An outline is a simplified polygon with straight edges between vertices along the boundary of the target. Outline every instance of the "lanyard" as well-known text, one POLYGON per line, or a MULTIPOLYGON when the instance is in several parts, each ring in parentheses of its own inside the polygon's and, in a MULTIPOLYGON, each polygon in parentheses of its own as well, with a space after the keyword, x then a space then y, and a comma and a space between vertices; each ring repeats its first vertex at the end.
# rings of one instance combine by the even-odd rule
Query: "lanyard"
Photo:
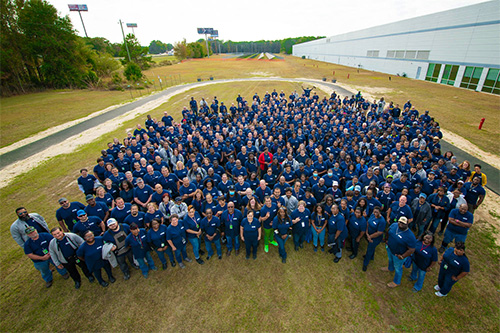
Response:
POLYGON ((424 250, 428 247, 430 246, 428 245, 424 247, 424 245, 422 242, 422 246, 420 252, 422 252, 424 250))
POLYGON ((140 232, 139 234, 139 238, 137 240, 137 237, 133 235, 134 239, 140 244, 142 250, 143 247, 143 243, 142 240, 140 236, 140 232))

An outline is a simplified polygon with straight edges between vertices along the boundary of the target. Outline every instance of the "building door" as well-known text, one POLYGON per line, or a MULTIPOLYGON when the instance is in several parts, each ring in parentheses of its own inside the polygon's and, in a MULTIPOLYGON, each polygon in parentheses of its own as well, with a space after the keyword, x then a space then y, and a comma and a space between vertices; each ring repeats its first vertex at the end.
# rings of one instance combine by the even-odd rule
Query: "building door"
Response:
POLYGON ((421 67, 420 66, 417 68, 416 79, 420 79, 419 78, 421 71, 421 67))

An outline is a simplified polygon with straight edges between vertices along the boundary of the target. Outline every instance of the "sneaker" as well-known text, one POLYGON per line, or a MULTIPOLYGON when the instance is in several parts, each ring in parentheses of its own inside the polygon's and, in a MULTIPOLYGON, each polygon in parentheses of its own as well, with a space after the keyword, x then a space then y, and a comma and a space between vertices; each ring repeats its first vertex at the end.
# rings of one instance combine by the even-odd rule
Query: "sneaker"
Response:
POLYGON ((273 241, 269 243, 273 245, 275 246, 278 246, 278 243, 276 241, 273 241))
POLYGON ((91 277, 88 277, 89 282, 92 283, 96 280, 95 279, 93 276, 89 276, 91 277))
POLYGON ((348 257, 351 259, 357 258, 356 257, 357 255, 356 254, 352 254, 348 257))
POLYGON ((412 278, 413 277, 408 277, 408 281, 410 281, 411 282, 417 280, 412 278))
POLYGON ((222 258, 221 254, 220 256, 219 254, 218 259, 221 260, 222 258))
POLYGON ((317 246, 314 247, 314 252, 317 252, 317 246))
POLYGON ((439 297, 445 297, 448 296, 441 293, 439 292, 441 291, 437 291, 436 293, 435 291, 435 295, 439 297))
POLYGON ((267 245, 264 246, 264 250, 267 254, 269 250, 269 246, 267 245))
POLYGON ((168 266, 167 267, 167 263, 163 263, 165 264, 162 264, 162 269, 165 270, 166 270, 168 266))
POLYGON ((201 265, 205 263, 204 262, 201 258, 197 258, 199 259, 196 259, 197 263, 201 265))
POLYGON ((206 260, 208 260, 206 261, 210 260, 211 256, 207 256, 206 260))
POLYGON ((441 290, 439 286, 440 285, 435 285, 434 288, 434 290, 439 291, 441 290))
POLYGON ((103 287, 108 287, 109 285, 109 283, 104 281, 99 284, 103 287))
POLYGON ((362 271, 366 272, 364 271, 367 271, 367 266, 363 265, 362 270, 362 271))
POLYGON ((204 251, 200 249, 199 252, 200 255, 204 255, 206 253, 204 251))
MULTIPOLYGON (((112 276, 109 278, 109 280, 112 284, 113 283, 117 280, 112 276)), ((130 274, 129 277, 130 279, 130 274)))
POLYGON ((256 260, 257 256, 255 254, 253 257, 253 260, 256 260))
POLYGON ((140 269, 140 266, 134 265, 131 266, 135 269, 138 270, 140 269))
POLYGON ((130 278, 130 274, 125 274, 124 276, 124 280, 129 280, 130 278))
POLYGON ((179 267, 183 269, 187 266, 183 265, 185 264, 181 262, 180 264, 179 262, 179 267))
POLYGON ((69 273, 65 273, 67 274, 62 275, 63 279, 67 280, 70 276, 69 273))
POLYGON ((172 267, 175 267, 176 266, 176 262, 174 261, 172 261, 171 264, 172 267))
POLYGON ((143 276, 146 280, 148 278, 148 274, 143 274, 143 276))
POLYGON ((339 258, 340 257, 336 257, 333 261, 334 263, 338 263, 341 259, 341 257, 339 258))
POLYGON ((324 246, 321 247, 321 248, 322 253, 323 252, 325 251, 324 246))
POLYGON ((249 260, 250 258, 250 256, 246 256, 246 260, 249 260))
POLYGON ((231 250, 229 250, 226 252, 226 256, 230 256, 231 252, 231 250))
POLYGON ((53 282, 53 280, 46 282, 46 288, 50 288, 52 286, 53 282))
POLYGON ((282 263, 286 264, 284 263, 286 263, 286 258, 282 258, 282 263))
POLYGON ((183 260, 189 263, 193 262, 192 261, 189 257, 187 257, 183 260))
POLYGON ((76 281, 75 284, 75 289, 80 289, 81 283, 80 281, 76 281))
POLYGON ((439 253, 444 253, 446 249, 445 247, 441 246, 439 249, 439 253))
POLYGON ((295 246, 294 250, 295 248, 295 251, 298 251, 298 246, 295 246))
POLYGON ((158 270, 156 266, 152 266, 154 267, 150 268, 150 270, 155 271, 157 271, 158 270))
POLYGON ((414 287, 413 286, 412 290, 415 294, 416 293, 420 291, 418 290, 414 287))

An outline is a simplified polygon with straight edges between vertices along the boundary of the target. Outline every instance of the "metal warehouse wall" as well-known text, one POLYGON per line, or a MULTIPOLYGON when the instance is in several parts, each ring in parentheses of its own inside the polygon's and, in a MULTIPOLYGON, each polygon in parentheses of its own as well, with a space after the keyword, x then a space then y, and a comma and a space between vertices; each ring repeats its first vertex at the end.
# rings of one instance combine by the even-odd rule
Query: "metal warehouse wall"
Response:
MULTIPOLYGON (((478 78, 478 82, 468 89, 481 90, 486 77, 497 77, 493 81, 493 89, 498 78, 498 69, 500 69, 500 1, 496 0, 388 24, 322 39, 293 46, 293 55, 328 62, 359 68, 378 71, 396 75, 406 75, 412 78, 427 80, 461 87, 463 75, 473 76, 470 68, 466 71, 466 67, 477 67, 475 74, 478 78), (454 80, 443 80, 443 73, 447 79, 452 68, 454 80), (435 74, 427 73, 435 69, 435 74), (429 70, 429 64, 434 64, 429 70)), ((492 84, 489 80, 488 85, 492 84)))

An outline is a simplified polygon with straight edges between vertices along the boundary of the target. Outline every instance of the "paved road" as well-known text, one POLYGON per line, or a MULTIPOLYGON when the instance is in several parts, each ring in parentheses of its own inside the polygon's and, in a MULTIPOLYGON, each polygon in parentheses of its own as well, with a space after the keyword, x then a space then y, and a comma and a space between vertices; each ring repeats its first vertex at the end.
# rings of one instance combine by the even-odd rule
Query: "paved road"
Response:
MULTIPOLYGON (((0 170, 15 162, 22 160, 66 139, 126 113, 149 102, 166 95, 177 92, 186 88, 195 88, 208 82, 197 82, 184 85, 171 87, 160 92, 136 101, 127 104, 85 121, 36 141, 4 154, 0 156, 0 170)), ((466 159, 470 161, 472 165, 478 163, 482 165, 483 171, 488 176, 488 183, 487 187, 496 193, 500 195, 500 171, 487 163, 476 158, 452 145, 442 140, 441 142, 443 151, 452 150, 457 157, 459 161, 466 159)), ((312 85, 317 84, 328 86, 342 96, 351 95, 354 93, 329 82, 318 82, 317 80, 297 79, 275 78, 257 78, 248 78, 246 79, 222 80, 209 81, 210 84, 231 82, 238 81, 254 81, 259 80, 308 82, 312 85)))

